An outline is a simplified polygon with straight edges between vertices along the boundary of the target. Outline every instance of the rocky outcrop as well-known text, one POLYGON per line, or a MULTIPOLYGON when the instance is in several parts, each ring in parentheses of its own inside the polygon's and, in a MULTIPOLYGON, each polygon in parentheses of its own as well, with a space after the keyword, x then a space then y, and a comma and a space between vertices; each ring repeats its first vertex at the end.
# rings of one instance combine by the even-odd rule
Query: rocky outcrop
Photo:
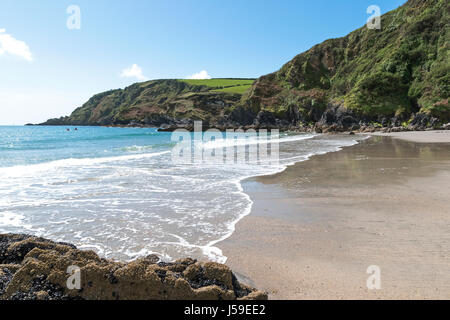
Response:
POLYGON ((46 125, 121 125, 161 127, 166 131, 172 131, 178 128, 192 129, 194 120, 202 120, 206 128, 276 128, 281 130, 320 131, 370 130, 382 127, 388 129, 421 130, 438 128, 450 121, 450 63, 449 54, 450 8, 448 0, 409 0, 402 6, 383 15, 381 29, 370 29, 364 26, 341 38, 327 40, 296 56, 278 71, 261 77, 244 94, 234 94, 176 80, 158 80, 135 84, 122 90, 113 90, 96 95, 81 107, 75 110, 71 116, 47 121, 46 125))
POLYGON ((105 300, 226 300, 267 299, 267 294, 248 287, 240 283, 228 267, 220 264, 209 262, 203 263, 190 259, 184 259, 171 263, 160 262, 158 257, 153 255, 128 263, 117 262, 100 258, 92 251, 81 251, 71 244, 54 242, 42 238, 25 235, 0 235, 0 299, 7 300, 71 300, 76 299, 105 300), (69 289, 67 283, 71 266, 76 266, 80 273, 80 289, 69 289))
POLYGON ((286 125, 286 122, 297 127, 315 128, 340 131, 358 127, 381 126, 387 128, 398 127, 422 129, 436 128, 450 121, 450 106, 448 101, 450 94, 450 66, 449 53, 450 7, 448 1, 436 0, 410 0, 400 7, 382 16, 381 30, 371 30, 365 26, 341 38, 328 40, 295 57, 276 72, 259 78, 233 111, 234 115, 253 114, 253 120, 244 117, 244 125, 251 123, 257 126, 263 123, 286 125))
POLYGON ((197 120, 216 122, 223 117, 230 107, 237 103, 241 98, 241 94, 229 92, 220 92, 211 87, 204 85, 195 85, 183 81, 167 79, 168 80, 155 80, 134 84, 124 89, 112 90, 95 95, 82 106, 76 109, 70 116, 54 119, 50 119, 40 125, 99 125, 106 126, 110 125, 123 126, 127 125, 134 126, 149 126, 154 127, 180 125, 197 120))
POLYGON ((363 27, 342 38, 328 40, 295 57, 276 72, 263 76, 256 80, 250 90, 220 120, 221 125, 230 128, 276 128, 282 130, 329 132, 358 131, 369 132, 379 130, 419 130, 440 129, 450 121, 449 88, 450 78, 449 46, 450 7, 447 2, 440 0, 411 0, 402 6, 382 16, 382 30, 374 30, 363 27))

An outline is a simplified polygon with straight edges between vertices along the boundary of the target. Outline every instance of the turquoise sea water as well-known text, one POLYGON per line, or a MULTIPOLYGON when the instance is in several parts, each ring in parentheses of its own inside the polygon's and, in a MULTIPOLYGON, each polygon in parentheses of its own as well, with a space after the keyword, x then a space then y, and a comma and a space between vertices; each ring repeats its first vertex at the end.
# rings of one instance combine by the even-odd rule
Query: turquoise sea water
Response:
MULTIPOLYGON (((95 127, 60 127, 0 127, 0 232, 30 233, 60 241, 72 242, 82 249, 92 249, 104 257, 127 260, 155 253, 167 260, 190 256, 224 262, 226 258, 216 244, 230 235, 234 230, 235 224, 250 211, 252 203, 241 187, 240 182, 247 177, 276 173, 285 169, 287 165, 308 159, 311 155, 339 150, 341 147, 356 144, 355 137, 302 134, 277 136, 280 163, 240 163, 224 165, 220 163, 178 163, 173 161, 172 152, 177 145, 171 138, 171 133, 160 133, 150 128, 117 128, 95 127)), ((210 151, 212 147, 222 147, 230 144, 224 140, 203 141, 201 149, 210 151)), ((244 135, 237 140, 248 145, 260 144, 258 137, 248 137, 244 135)), ((251 154, 253 149, 249 148, 244 151, 251 154)))
POLYGON ((160 151, 165 150, 174 145, 170 140, 170 133, 158 133, 156 129, 150 128, 119 128, 97 127, 40 127, 32 126, 16 127, 0 126, 0 167, 6 167, 18 165, 27 165, 71 158, 77 159, 107 157, 160 151))

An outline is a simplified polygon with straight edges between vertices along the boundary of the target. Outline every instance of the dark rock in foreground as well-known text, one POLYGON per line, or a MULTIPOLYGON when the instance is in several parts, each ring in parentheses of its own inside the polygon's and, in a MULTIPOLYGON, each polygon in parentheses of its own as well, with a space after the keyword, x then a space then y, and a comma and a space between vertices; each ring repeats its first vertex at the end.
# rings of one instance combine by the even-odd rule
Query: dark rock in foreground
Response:
POLYGON ((173 263, 163 263, 155 256, 151 256, 128 263, 116 262, 100 258, 95 252, 78 250, 75 246, 65 243, 57 243, 46 239, 25 235, 16 235, 6 234, 0 236, 0 300, 69 300, 76 299, 99 300, 228 300, 238 299, 242 300, 267 299, 267 294, 240 284, 229 268, 223 265, 211 262, 201 263, 191 259, 179 260, 173 263), (77 266, 80 271, 80 289, 68 290, 67 281, 72 274, 67 273, 70 266, 77 266))

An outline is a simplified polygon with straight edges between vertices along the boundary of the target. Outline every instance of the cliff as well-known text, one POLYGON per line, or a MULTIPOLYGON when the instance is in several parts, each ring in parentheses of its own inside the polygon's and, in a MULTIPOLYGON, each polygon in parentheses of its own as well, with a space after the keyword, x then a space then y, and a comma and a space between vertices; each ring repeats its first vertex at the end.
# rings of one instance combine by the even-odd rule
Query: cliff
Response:
POLYGON ((450 3, 445 0, 410 0, 402 6, 381 16, 381 29, 370 29, 365 26, 341 38, 328 40, 295 57, 278 71, 260 78, 251 86, 252 80, 233 80, 221 79, 189 81, 171 80, 159 80, 135 84, 123 90, 113 90, 95 96, 81 107, 75 110, 71 116, 47 121, 46 125, 142 125, 173 128, 190 126, 193 120, 203 120, 205 124, 221 128, 236 127, 277 127, 282 129, 319 131, 372 130, 383 127, 398 131, 431 128, 442 128, 450 119, 450 52, 450 3))
POLYGON ((201 120, 206 123, 219 121, 230 107, 240 100, 243 92, 253 83, 253 79, 212 79, 210 80, 156 80, 133 84, 127 88, 108 91, 95 95, 83 105, 75 110, 70 116, 49 120, 41 125, 141 125, 158 127, 164 124, 181 126, 189 123, 193 120, 201 120))
POLYGON ((276 72, 259 78, 232 113, 231 120, 240 123, 257 125, 270 123, 310 125, 317 128, 329 126, 358 129, 361 125, 368 125, 374 122, 381 126, 406 126, 415 123, 420 126, 438 126, 450 120, 450 109, 448 100, 450 95, 450 59, 449 55, 450 39, 449 2, 444 0, 411 0, 402 6, 382 16, 380 30, 363 27, 342 38, 328 40, 297 56, 276 72))

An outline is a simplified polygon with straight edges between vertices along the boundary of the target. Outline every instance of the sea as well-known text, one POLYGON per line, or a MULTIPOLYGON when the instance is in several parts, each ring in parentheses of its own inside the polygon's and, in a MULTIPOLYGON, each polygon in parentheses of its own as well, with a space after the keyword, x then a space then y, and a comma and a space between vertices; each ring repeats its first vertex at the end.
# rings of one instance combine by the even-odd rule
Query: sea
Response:
POLYGON ((0 126, 0 233, 25 233, 74 244, 80 249, 93 250, 102 257, 122 261, 129 261, 152 254, 159 255, 164 262, 188 257, 225 263, 227 259, 220 248, 220 243, 234 232, 237 222, 251 212, 252 201, 240 185, 243 180, 251 177, 276 174, 297 162, 306 161, 313 155, 339 151, 344 147, 356 144, 365 137, 345 135, 325 135, 304 133, 252 132, 236 132, 232 140, 218 131, 213 135, 185 133, 179 136, 152 128, 29 126, 0 126), (249 157, 256 152, 261 155, 262 146, 269 145, 270 161, 249 157), (245 153, 241 160, 225 161, 230 150, 245 153), (208 159, 193 159, 195 154, 215 155, 215 162, 208 159), (191 138, 194 151, 179 148, 191 138))

